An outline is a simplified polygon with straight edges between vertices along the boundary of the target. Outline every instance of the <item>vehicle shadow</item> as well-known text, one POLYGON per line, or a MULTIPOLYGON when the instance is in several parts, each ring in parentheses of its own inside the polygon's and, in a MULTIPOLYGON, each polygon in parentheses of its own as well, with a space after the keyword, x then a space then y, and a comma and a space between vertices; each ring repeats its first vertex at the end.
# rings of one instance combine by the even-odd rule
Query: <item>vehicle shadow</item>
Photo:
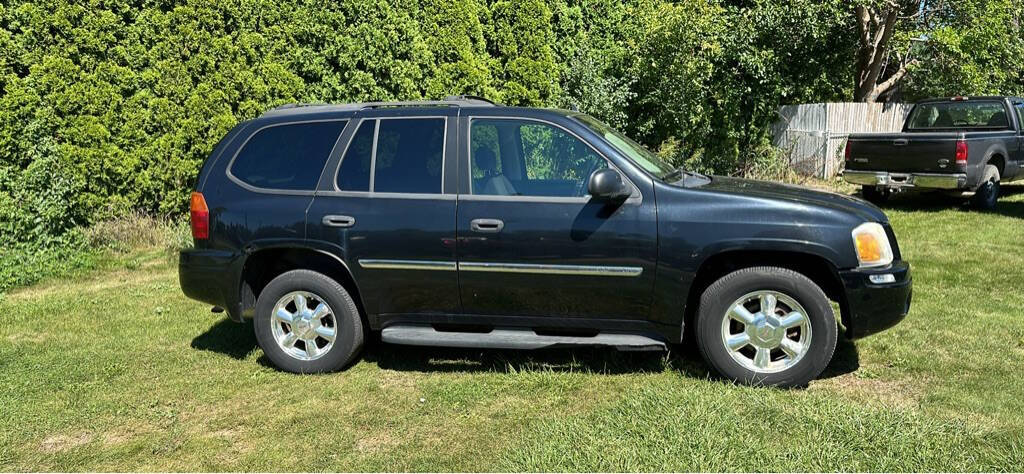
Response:
MULTIPOLYGON (((551 371, 568 373, 573 372, 601 374, 654 373, 663 371, 668 366, 673 367, 678 366, 676 354, 660 352, 619 352, 613 349, 599 348, 554 348, 529 351, 519 350, 446 348, 442 347, 421 347, 393 345, 376 342, 365 350, 362 359, 383 369, 414 372, 510 373, 551 371)), ((684 373, 693 376, 703 376, 708 372, 706 367, 688 364, 680 366, 684 373)))
MULTIPOLYGON (((957 209, 967 212, 976 212, 990 214, 997 214, 1005 216, 1024 219, 1024 201, 1007 201, 1008 198, 1024 194, 1024 186, 1018 185, 1004 185, 1001 187, 1000 198, 995 209, 988 211, 982 211, 972 208, 967 199, 954 197, 939 193, 902 194, 894 196, 888 201, 878 206, 883 210, 891 210, 925 212, 938 212, 953 209, 957 209)), ((860 197, 859 191, 855 196, 860 197)))
MULTIPOLYGON (((574 372, 612 375, 638 373, 658 373, 668 370, 677 372, 686 377, 716 380, 722 380, 702 359, 696 347, 692 344, 672 346, 669 352, 621 352, 608 348, 554 348, 530 351, 512 350, 402 346, 381 343, 378 334, 371 334, 366 343, 360 360, 376 365, 383 369, 406 372, 443 373, 463 372, 467 373, 574 372)), ((246 359, 258 347, 251 321, 238 323, 225 319, 218 322, 191 341, 191 348, 219 353, 239 360, 246 359)), ((859 368, 859 356, 854 342, 840 336, 832 361, 818 379, 826 379, 854 372, 859 368)), ((265 367, 274 367, 262 352, 256 361, 265 367)))
POLYGON ((194 349, 220 353, 239 360, 247 358, 258 346, 251 319, 242 323, 238 323, 225 318, 217 322, 206 331, 193 339, 190 346, 194 349))

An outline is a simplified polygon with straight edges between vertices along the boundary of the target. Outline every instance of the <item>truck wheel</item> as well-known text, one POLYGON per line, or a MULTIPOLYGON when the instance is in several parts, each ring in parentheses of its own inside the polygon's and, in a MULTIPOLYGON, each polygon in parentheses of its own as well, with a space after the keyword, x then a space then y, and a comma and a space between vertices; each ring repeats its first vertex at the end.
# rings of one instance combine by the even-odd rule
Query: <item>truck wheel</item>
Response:
POLYGON ((880 190, 874 186, 863 185, 861 191, 862 197, 866 200, 874 204, 879 205, 883 204, 888 201, 891 193, 888 189, 884 189, 880 190))
POLYGON ((779 267, 755 267, 735 271, 714 282, 702 295, 697 320, 697 342, 704 359, 725 377, 741 383, 786 387, 805 385, 824 370, 833 356, 837 338, 837 323, 831 306, 822 289, 802 274, 779 267))
POLYGON ((319 373, 339 370, 351 362, 362 348, 364 336, 362 322, 356 305, 346 290, 334 280, 322 274, 307 270, 294 270, 282 274, 272 280, 260 293, 255 307, 254 328, 257 340, 268 359, 278 368, 292 373, 319 373))
POLYGON ((975 208, 983 210, 991 210, 995 208, 1000 192, 1000 177, 998 169, 992 165, 986 165, 983 176, 982 183, 978 188, 972 198, 972 204, 975 208))

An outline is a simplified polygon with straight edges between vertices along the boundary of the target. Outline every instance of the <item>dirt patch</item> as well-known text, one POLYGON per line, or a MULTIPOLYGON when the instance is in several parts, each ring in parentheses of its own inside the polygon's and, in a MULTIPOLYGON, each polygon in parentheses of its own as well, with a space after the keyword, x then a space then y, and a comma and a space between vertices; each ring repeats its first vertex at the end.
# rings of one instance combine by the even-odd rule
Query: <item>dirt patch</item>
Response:
POLYGON ((49 436, 42 441, 39 446, 40 451, 48 453, 53 453, 65 451, 81 446, 90 442, 96 437, 92 434, 87 432, 82 432, 70 435, 60 434, 49 436))
POLYGON ((381 433, 376 435, 358 440, 355 444, 356 450, 361 453, 372 453, 388 447, 395 443, 393 439, 388 433, 381 433))
POLYGON ((875 378, 858 377, 854 372, 810 385, 812 389, 826 389, 839 391, 848 396, 871 403, 876 403, 903 408, 920 408, 920 402, 924 395, 921 384, 902 380, 886 380, 875 378))
POLYGON ((418 378, 409 373, 391 370, 381 370, 378 376, 379 387, 383 390, 414 391, 416 388, 416 383, 418 378))
MULTIPOLYGON (((98 292, 111 289, 133 287, 159 280, 168 278, 168 272, 157 272, 145 273, 137 271, 116 271, 102 274, 98 276, 73 285, 74 291, 79 294, 98 292)), ((62 291, 66 291, 69 287, 66 281, 58 281, 32 286, 11 292, 6 296, 11 301, 21 301, 51 296, 62 291)))
POLYGON ((12 343, 17 344, 17 343, 36 344, 41 343, 50 338, 50 335, 45 333, 18 333, 14 334, 7 335, 7 340, 12 343))
POLYGON ((105 447, 109 447, 127 443, 143 435, 154 432, 155 428, 147 424, 140 426, 121 426, 110 429, 102 433, 99 438, 105 447))

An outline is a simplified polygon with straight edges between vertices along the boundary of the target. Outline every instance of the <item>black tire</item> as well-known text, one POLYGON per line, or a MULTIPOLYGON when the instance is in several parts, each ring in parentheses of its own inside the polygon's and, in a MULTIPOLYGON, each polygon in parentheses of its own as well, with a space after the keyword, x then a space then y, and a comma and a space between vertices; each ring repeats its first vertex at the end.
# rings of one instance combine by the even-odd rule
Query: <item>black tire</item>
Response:
POLYGON ((971 200, 971 203, 974 208, 981 210, 991 210, 995 208, 1000 194, 1000 175, 998 169, 992 165, 986 165, 981 183, 971 200))
POLYGON ((732 272, 713 283, 702 295, 697 318, 697 342, 705 361, 725 377, 741 383, 782 387, 803 386, 821 374, 832 359, 838 335, 837 323, 830 302, 819 286, 802 274, 787 269, 775 267, 753 267, 732 272), (787 296, 804 308, 810 329, 809 349, 789 367, 776 372, 765 373, 749 369, 733 358, 723 339, 723 321, 734 302, 747 295, 758 291, 771 291, 787 296))
POLYGON ((336 281, 322 274, 308 270, 294 270, 282 274, 272 280, 261 292, 257 300, 254 319, 254 328, 257 341, 267 357, 275 366, 284 371, 296 373, 320 373, 337 371, 348 365, 361 351, 364 340, 363 324, 357 308, 349 293, 336 281), (333 312, 333 320, 336 330, 336 336, 332 346, 323 354, 312 360, 301 360, 290 355, 283 350, 274 338, 272 326, 278 323, 273 320, 272 313, 278 301, 286 295, 295 291, 309 292, 323 299, 333 312))
POLYGON ((874 186, 863 185, 861 189, 861 194, 864 199, 874 204, 879 205, 886 203, 891 195, 891 191, 887 189, 879 189, 874 186))

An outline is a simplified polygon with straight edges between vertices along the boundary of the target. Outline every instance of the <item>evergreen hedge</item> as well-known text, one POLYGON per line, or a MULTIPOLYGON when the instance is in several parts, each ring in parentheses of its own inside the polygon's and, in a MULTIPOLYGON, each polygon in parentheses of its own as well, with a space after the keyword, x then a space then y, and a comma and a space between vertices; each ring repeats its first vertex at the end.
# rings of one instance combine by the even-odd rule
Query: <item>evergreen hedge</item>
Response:
POLYGON ((474 94, 515 105, 579 107, 674 159, 706 171, 733 172, 757 156, 779 103, 846 99, 851 95, 855 33, 850 4, 842 0, 676 0, 405 0, 9 0, 0 4, 0 244, 10 256, 14 247, 63 245, 77 238, 71 230, 102 219, 139 211, 155 215, 181 215, 202 160, 233 125, 282 103, 433 99, 453 94, 474 94))

